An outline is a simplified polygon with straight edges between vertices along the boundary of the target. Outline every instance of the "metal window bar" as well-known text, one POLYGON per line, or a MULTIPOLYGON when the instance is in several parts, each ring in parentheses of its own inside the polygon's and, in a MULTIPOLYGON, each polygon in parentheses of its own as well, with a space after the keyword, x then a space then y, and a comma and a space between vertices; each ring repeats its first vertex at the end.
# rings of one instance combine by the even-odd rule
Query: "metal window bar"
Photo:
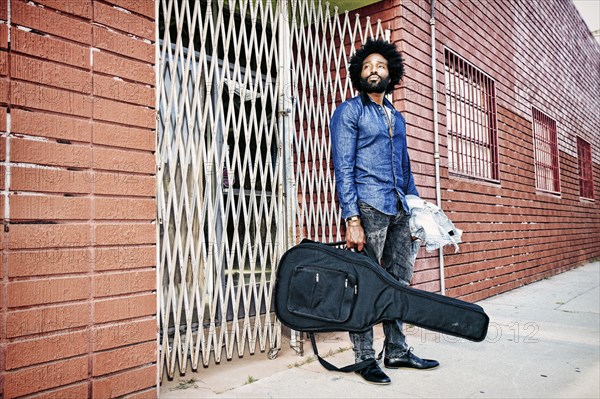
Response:
POLYGON ((449 169, 455 173, 488 180, 497 181, 499 177, 498 170, 498 160, 495 99, 495 85, 492 79, 474 66, 448 49, 445 49, 446 108, 447 112, 448 147, 449 169))
POLYGON ((590 199, 594 199, 594 187, 592 163, 591 150, 591 144, 580 137, 577 137, 577 143, 579 171, 580 193, 580 197, 590 199))
POLYGON ((557 141, 556 121, 536 108, 532 108, 535 157, 536 188, 540 190, 555 193, 560 192, 560 184, 559 161, 557 141))
POLYGON ((468 174, 468 160, 466 152, 464 137, 464 133, 466 129, 465 112, 466 114, 466 105, 464 101, 465 85, 463 74, 461 78, 461 71, 464 71, 464 65, 462 60, 458 60, 458 70, 453 68, 456 78, 459 83, 457 87, 459 90, 458 92, 457 103, 460 107, 457 116, 458 120, 460 121, 459 128, 455 133, 457 138, 457 147, 459 162, 457 171, 458 170, 468 174))
POLYGON ((488 160, 492 174, 491 178, 496 181, 500 180, 499 171, 499 158, 498 147, 497 124, 496 99, 496 89, 494 80, 488 77, 484 80, 487 82, 485 94, 486 92, 487 104, 487 118, 489 125, 489 130, 491 133, 491 141, 490 145, 491 149, 488 160))

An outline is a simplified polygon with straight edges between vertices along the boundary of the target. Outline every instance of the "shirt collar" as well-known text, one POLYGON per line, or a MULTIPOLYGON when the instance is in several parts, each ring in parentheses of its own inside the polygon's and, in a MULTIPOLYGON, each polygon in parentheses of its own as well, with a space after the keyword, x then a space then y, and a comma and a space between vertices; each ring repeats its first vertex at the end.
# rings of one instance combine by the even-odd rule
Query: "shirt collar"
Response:
MULTIPOLYGON (((362 102, 363 106, 364 106, 370 103, 374 103, 371 99, 366 92, 361 92, 360 95, 362 102)), ((391 109, 394 111, 396 111, 394 107, 390 101, 386 98, 384 96, 384 105, 386 105, 391 109)))

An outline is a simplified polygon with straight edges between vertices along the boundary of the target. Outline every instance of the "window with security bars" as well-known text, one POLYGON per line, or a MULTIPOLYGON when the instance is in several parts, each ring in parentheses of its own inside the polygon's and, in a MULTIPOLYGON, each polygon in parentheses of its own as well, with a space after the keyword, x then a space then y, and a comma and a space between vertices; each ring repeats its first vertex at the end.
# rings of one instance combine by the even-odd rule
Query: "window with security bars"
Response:
POLYGON ((594 199, 594 192, 593 187, 594 183, 593 178, 592 160, 591 153, 591 147, 590 143, 579 137, 577 137, 577 145, 578 157, 579 171, 580 193, 580 197, 591 199, 594 199))
POLYGON ((556 121, 536 108, 532 108, 533 120, 533 128, 535 160, 536 188, 545 191, 556 193, 560 192, 559 166, 559 162, 557 140, 556 121))
POLYGON ((446 89, 447 139, 449 170, 454 173, 482 179, 495 181, 499 181, 498 166, 497 129, 495 97, 495 81, 477 68, 450 50, 445 49, 445 83, 446 89))

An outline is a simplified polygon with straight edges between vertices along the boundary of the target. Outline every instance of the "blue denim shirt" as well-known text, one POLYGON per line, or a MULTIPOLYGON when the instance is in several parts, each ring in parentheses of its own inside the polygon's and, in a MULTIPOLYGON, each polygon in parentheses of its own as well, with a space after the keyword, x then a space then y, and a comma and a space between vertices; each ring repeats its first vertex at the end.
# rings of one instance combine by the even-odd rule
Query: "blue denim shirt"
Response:
POLYGON ((388 118, 383 108, 363 93, 342 103, 335 111, 330 122, 330 128, 335 176, 338 197, 344 218, 359 214, 358 202, 365 202, 386 215, 397 215, 399 199, 407 214, 409 209, 405 199, 406 194, 419 195, 414 183, 407 147, 405 121, 400 112, 396 111, 388 100, 384 99, 384 104, 391 112, 392 129, 393 133, 390 138, 388 118))

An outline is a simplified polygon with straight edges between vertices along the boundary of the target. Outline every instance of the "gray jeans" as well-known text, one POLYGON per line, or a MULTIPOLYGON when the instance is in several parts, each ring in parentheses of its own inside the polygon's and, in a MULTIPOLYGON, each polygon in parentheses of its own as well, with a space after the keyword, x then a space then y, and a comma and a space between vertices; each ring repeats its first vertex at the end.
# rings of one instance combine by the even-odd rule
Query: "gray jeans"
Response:
MULTIPOLYGON (((395 216, 387 215, 364 203, 359 203, 361 221, 366 237, 367 245, 371 248, 386 270, 403 285, 408 286, 412 278, 415 260, 421 241, 412 241, 409 225, 409 216, 401 206, 395 216)), ((400 357, 406 353, 408 349, 405 336, 402 331, 402 321, 384 321, 383 326, 385 337, 385 358, 391 358, 400 357)), ((375 358, 375 352, 373 348, 373 328, 363 333, 350 333, 350 338, 353 343, 356 363, 368 359, 375 358)))

